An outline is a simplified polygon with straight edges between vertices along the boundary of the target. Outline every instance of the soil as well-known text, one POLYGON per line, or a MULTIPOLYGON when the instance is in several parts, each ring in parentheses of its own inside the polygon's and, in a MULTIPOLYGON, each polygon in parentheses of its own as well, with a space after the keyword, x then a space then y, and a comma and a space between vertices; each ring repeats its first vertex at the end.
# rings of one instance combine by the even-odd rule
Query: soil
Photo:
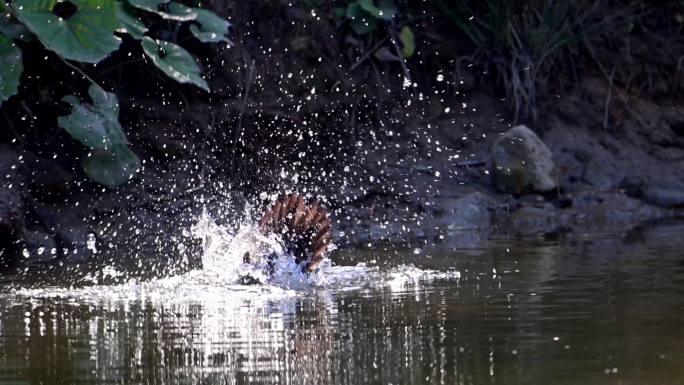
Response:
MULTIPOLYGON (((403 65, 367 54, 385 35, 362 39, 303 5, 294 7, 285 1, 267 1, 259 6, 210 0, 208 6, 234 23, 234 47, 190 48, 200 57, 213 92, 209 94, 173 83, 140 62, 126 62, 129 53, 139 55, 131 41, 124 41, 121 51, 96 68, 86 68, 121 100, 121 119, 132 145, 144 163, 139 176, 120 189, 109 190, 86 179, 77 162, 84 150, 55 125, 60 95, 67 91, 83 92, 88 84, 68 73, 62 75, 72 80, 54 88, 38 77, 28 79, 19 96, 2 106, 8 123, 0 136, 0 174, 6 179, 0 189, 0 248, 3 267, 15 269, 35 264, 49 272, 52 266, 95 262, 126 266, 142 273, 168 274, 199 266, 199 243, 188 231, 204 209, 219 222, 235 224, 247 217, 256 217, 269 200, 281 193, 298 192, 329 207, 334 221, 334 242, 339 246, 358 244, 445 242, 460 247, 478 247, 494 236, 554 235, 603 228, 621 232, 645 221, 681 215, 684 198, 684 104, 657 81, 653 91, 638 92, 598 71, 585 70, 575 85, 544 98, 537 121, 523 121, 550 147, 561 176, 557 192, 513 196, 495 191, 491 179, 491 147, 496 138, 514 125, 514 115, 500 91, 487 83, 477 68, 456 68, 451 57, 454 47, 426 21, 416 26, 419 53, 403 65)), ((651 58, 662 75, 682 44, 676 42, 674 52, 651 58)), ((614 48, 606 44, 595 56, 608 55, 614 48)), ((41 73, 39 66, 27 65, 27 72, 41 73)), ((25 59, 46 54, 37 48, 25 59)))

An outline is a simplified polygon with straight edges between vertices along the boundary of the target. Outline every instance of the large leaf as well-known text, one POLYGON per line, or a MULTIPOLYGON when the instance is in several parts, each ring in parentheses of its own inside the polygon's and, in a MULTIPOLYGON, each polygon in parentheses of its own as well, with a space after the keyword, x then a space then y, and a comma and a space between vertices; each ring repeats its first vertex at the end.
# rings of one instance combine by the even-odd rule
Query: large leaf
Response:
POLYGON ((119 47, 120 39, 115 36, 114 32, 120 25, 117 17, 116 0, 71 0, 67 2, 61 2, 57 0, 14 0, 11 5, 17 16, 38 38, 45 46, 67 59, 91 63, 97 63, 119 47), (63 18, 54 13, 55 7, 58 3, 62 5, 69 3, 76 7, 75 13, 63 18))
POLYGON ((179 3, 174 2, 170 2, 170 0, 128 0, 129 4, 137 8, 160 15, 162 18, 179 21, 185 21, 194 20, 197 16, 196 10, 179 3))
POLYGON ((73 95, 65 96, 63 100, 71 104, 72 108, 71 115, 58 117, 58 125, 63 128, 75 139, 93 150, 82 162, 83 169, 90 178, 99 183, 112 188, 117 187, 127 182, 137 171, 140 166, 139 158, 128 148, 125 135, 118 121, 119 109, 118 99, 114 93, 109 93, 93 83, 88 92, 93 104, 83 103, 73 95))
POLYGON ((128 3, 133 6, 147 11, 154 12, 159 11, 161 4, 166 4, 171 0, 128 0, 128 3))
POLYGON ((0 0, 0 33, 11 39, 16 40, 30 41, 33 37, 33 35, 24 25, 19 23, 14 16, 14 13, 10 7, 5 4, 4 0, 0 0))
POLYGON ((74 138, 89 148, 96 149, 111 150, 115 145, 127 143, 124 133, 118 121, 119 107, 116 95, 105 91, 94 83, 89 89, 89 95, 93 102, 92 104, 82 103, 74 96, 70 95, 63 98, 64 101, 72 105, 71 115, 58 117, 58 125, 63 128, 74 138))
POLYGON ((209 88, 205 80, 200 76, 200 69, 195 60, 185 49, 175 44, 166 41, 154 40, 147 36, 142 39, 142 46, 146 55, 151 58, 152 62, 166 74, 175 80, 181 83, 192 83, 209 92, 209 88))
POLYGON ((393 1, 389 0, 384 0, 380 1, 379 6, 375 5, 373 0, 358 0, 358 4, 360 5, 362 9, 376 18, 381 19, 387 20, 391 20, 396 12, 393 1))
POLYGON ((20 49, 16 47, 11 40, 4 36, 0 35, 0 104, 17 93, 21 74, 23 73, 22 54, 20 49))
POLYGON ((108 187, 113 188, 119 187, 129 181, 136 174, 140 167, 140 160, 132 150, 123 144, 118 144, 110 150, 95 149, 82 162, 82 166, 87 175, 93 180, 108 187))
POLYGON ((415 37, 410 27, 404 25, 400 32, 399 38, 402 44, 401 54, 405 58, 410 58, 415 52, 415 37))
POLYGON ((222 41, 230 43, 230 41, 227 37, 231 24, 214 13, 210 11, 196 8, 194 11, 197 15, 196 22, 199 23, 199 27, 196 25, 191 25, 190 30, 197 39, 203 42, 218 42, 222 41))
POLYGON ((361 35, 366 34, 373 31, 377 29, 377 19, 369 14, 370 13, 365 12, 359 3, 355 2, 350 4, 347 9, 347 18, 350 19, 350 25, 356 34, 361 35))
POLYGON ((161 18, 179 21, 185 21, 196 20, 197 14, 194 9, 179 3, 171 2, 168 6, 168 11, 161 11, 155 12, 159 15, 163 17, 161 18))
POLYGON ((117 15, 120 22, 120 27, 116 30, 119 32, 127 33, 134 38, 140 40, 148 30, 148 29, 143 23, 135 14, 135 9, 122 2, 117 2, 117 15))

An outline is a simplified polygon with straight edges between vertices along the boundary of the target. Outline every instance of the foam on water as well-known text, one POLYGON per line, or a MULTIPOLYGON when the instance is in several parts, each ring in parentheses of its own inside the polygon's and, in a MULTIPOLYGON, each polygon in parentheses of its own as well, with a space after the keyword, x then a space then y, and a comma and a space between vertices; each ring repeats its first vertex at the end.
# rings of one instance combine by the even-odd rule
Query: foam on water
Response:
MULTIPOLYGON (((403 290, 409 285, 415 285, 438 279, 460 279, 459 271, 444 271, 424 270, 411 265, 403 265, 385 270, 360 263, 356 266, 333 266, 327 257, 321 264, 317 272, 308 275, 303 273, 292 256, 287 254, 275 235, 267 236, 261 234, 255 222, 248 219, 233 228, 219 225, 205 212, 191 230, 192 235, 202 240, 202 256, 203 268, 176 276, 142 281, 130 280, 122 284, 107 286, 96 284, 81 288, 65 288, 55 287, 17 290, 15 294, 24 297, 76 297, 86 301, 115 300, 148 300, 154 302, 204 302, 209 299, 222 297, 237 301, 258 299, 265 301, 307 295, 314 293, 380 288, 388 288, 393 291, 403 290), (276 255, 270 266, 264 257, 260 262, 247 264, 243 262, 247 252, 250 256, 276 255), (239 284, 246 275, 261 283, 256 285, 239 284)), ((108 266, 101 271, 102 276, 115 277, 125 275, 108 266)))

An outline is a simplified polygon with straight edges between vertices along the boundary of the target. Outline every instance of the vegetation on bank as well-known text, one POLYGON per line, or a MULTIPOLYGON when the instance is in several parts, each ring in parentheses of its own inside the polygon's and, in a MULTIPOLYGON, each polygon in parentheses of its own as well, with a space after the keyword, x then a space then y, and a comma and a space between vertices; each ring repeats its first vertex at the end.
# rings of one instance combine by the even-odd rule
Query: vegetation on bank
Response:
MULTIPOLYGON (((430 0, 343 0, 331 2, 319 0, 244 2, 223 1, 117 0, 15 0, 1 3, 4 17, 0 21, 0 98, 5 120, 14 133, 0 140, 41 141, 45 137, 38 134, 34 140, 22 130, 11 108, 38 119, 52 119, 58 127, 84 146, 87 152, 81 163, 87 176, 99 183, 113 188, 126 182, 141 165, 122 128, 118 114, 119 99, 133 93, 148 95, 148 90, 138 90, 148 77, 195 86, 189 98, 196 104, 237 105, 231 132, 214 144, 232 151, 229 168, 241 157, 238 139, 259 134, 242 129, 254 83, 260 81, 260 87, 282 88, 282 76, 255 73, 255 62, 260 56, 281 62, 292 59, 268 53, 260 36, 243 33, 247 29, 287 41, 287 56, 296 54, 299 68, 328 66, 334 83, 328 90, 340 89, 353 94, 357 84, 364 84, 363 94, 390 91, 395 95, 412 91, 386 79, 401 76, 405 84, 423 84, 431 92, 436 90, 434 80, 451 76, 440 84, 439 92, 458 93, 461 84, 470 82, 493 91, 509 104, 512 122, 537 120, 550 97, 582 84, 583 76, 589 73, 604 77, 612 91, 606 104, 624 102, 625 95, 647 93, 655 98, 678 100, 682 95, 684 62, 682 32, 684 24, 684 1, 662 2, 639 0, 583 0, 574 2, 547 0, 430 0), (247 54, 228 56, 203 47, 203 43, 229 44, 230 23, 222 18, 230 15, 236 24, 236 51, 247 54), (145 72, 126 73, 127 68, 147 63, 145 72), (282 21, 284 34, 267 31, 282 21), (59 66, 67 78, 48 75, 59 66), (245 67, 234 75, 224 69, 233 66, 245 67), (227 82, 228 86, 211 86, 212 82, 227 82), (256 17, 268 21, 255 27, 256 17), (35 65, 41 60, 50 65, 35 65)), ((170 109, 175 102, 157 94, 158 104, 170 109)), ((334 126, 340 135, 355 136, 356 131, 334 126)), ((296 88, 308 88, 296 83, 288 92, 295 93, 296 88)), ((215 130, 204 134, 212 140, 215 130)), ((185 93, 178 92, 186 105, 185 93)))
MULTIPOLYGON (((209 88, 194 57, 182 47, 174 42, 183 23, 189 23, 189 30, 196 40, 203 43, 227 42, 230 23, 207 10, 165 0, 131 0, 121 1, 99 0, 14 0, 10 3, 0 2, 2 17, 0 24, 0 61, 2 68, 0 79, 0 103, 17 94, 23 70, 21 43, 28 43, 38 40, 44 49, 51 51, 66 65, 82 75, 90 84, 88 89, 89 103, 74 95, 63 95, 61 102, 70 105, 70 115, 57 117, 58 125, 89 150, 82 162, 83 169, 90 178, 113 189, 127 182, 140 168, 140 160, 131 149, 119 121, 119 104, 116 94, 106 91, 82 69, 71 62, 96 65, 118 49, 123 35, 130 39, 138 40, 147 59, 166 75, 180 83, 190 83, 208 92, 209 88)), ((36 49, 34 45, 24 49, 36 49)))

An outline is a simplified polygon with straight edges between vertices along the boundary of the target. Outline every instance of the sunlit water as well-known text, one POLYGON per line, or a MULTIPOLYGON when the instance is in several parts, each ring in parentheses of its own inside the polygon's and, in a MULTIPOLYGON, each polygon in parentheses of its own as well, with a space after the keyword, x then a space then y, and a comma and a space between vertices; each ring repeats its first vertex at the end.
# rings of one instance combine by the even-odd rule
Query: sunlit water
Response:
MULTIPOLYGON (((204 239, 203 269, 172 277, 141 281, 133 280, 110 286, 92 284, 77 288, 24 286, 19 277, 7 280, 0 299, 0 383, 63 384, 81 383, 206 384, 280 383, 294 384, 682 384, 684 360, 684 253, 681 242, 668 242, 681 234, 682 226, 627 234, 575 235, 569 238, 518 240, 498 236, 479 248, 461 249, 447 239, 441 244, 409 249, 386 247, 336 250, 320 272, 308 278, 284 257, 276 263, 275 275, 259 286, 236 284, 245 267, 241 263, 244 252, 280 251, 275 240, 261 237, 249 223, 232 232, 203 219, 193 230, 204 239)), ((124 274, 111 268, 101 272, 100 277, 124 274)))

